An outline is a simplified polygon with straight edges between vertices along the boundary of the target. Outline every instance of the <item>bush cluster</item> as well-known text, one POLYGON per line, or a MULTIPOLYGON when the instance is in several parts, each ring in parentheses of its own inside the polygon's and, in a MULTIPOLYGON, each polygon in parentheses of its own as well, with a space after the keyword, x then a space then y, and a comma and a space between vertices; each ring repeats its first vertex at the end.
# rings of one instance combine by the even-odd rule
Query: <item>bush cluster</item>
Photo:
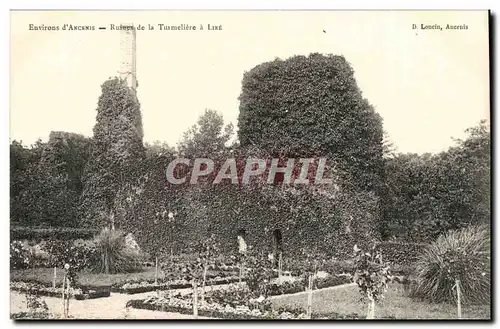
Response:
POLYGON ((77 271, 85 269, 89 269, 93 270, 100 257, 93 241, 85 241, 80 239, 75 241, 56 240, 48 241, 43 241, 37 244, 31 244, 17 240, 12 241, 10 245, 10 263, 11 269, 21 269, 37 267, 54 267, 63 268, 65 264, 69 264, 71 268, 77 271))

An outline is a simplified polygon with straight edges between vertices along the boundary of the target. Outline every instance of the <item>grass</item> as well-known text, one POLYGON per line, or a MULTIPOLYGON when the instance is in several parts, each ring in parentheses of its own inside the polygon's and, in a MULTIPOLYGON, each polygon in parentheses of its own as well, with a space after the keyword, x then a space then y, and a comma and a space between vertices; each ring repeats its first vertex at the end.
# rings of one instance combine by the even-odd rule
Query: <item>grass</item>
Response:
MULTIPOLYGON (((131 281, 139 281, 154 280, 155 276, 155 268, 149 268, 141 272, 129 273, 107 274, 92 273, 84 271, 78 274, 78 282, 83 285, 100 286, 121 285, 131 281)), ((38 282, 45 285, 51 285, 53 278, 53 268, 35 268, 33 269, 11 270, 10 277, 11 281, 23 281, 38 282)), ((62 284, 63 276, 63 269, 57 269, 56 284, 62 284)), ((159 270, 158 277, 160 280, 164 277, 163 273, 159 270)))
MULTIPOLYGON (((385 298, 381 303, 376 305, 375 312, 376 317, 380 318, 393 316, 399 319, 456 319, 457 310, 455 305, 447 304, 433 304, 409 298, 405 290, 401 284, 394 283, 389 285, 389 288, 385 298)), ((367 305, 360 300, 360 294, 356 285, 344 288, 317 291, 313 294, 312 309, 312 313, 327 314, 325 313, 335 312, 344 314, 357 313, 361 315, 365 315, 367 310, 367 305)), ((300 294, 302 295, 288 296, 272 299, 273 307, 300 308, 306 310, 307 304, 307 294, 300 294)), ((488 320, 491 318, 489 305, 483 305, 481 306, 462 306, 462 319, 479 319, 488 320)))

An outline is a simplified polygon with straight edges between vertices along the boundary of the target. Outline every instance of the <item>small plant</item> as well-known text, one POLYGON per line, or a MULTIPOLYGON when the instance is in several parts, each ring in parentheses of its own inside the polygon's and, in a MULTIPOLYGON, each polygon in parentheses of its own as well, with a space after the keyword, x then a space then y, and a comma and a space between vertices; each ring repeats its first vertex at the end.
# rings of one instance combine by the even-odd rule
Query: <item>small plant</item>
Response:
POLYGON ((126 306, 125 309, 123 317, 123 319, 129 319, 130 317, 130 307, 126 306))
POLYGON ((215 234, 211 234, 209 238, 205 240, 199 247, 200 251, 199 253, 203 268, 202 283, 202 295, 201 299, 203 304, 204 303, 207 273, 209 266, 215 266, 215 258, 220 252, 220 247, 215 238, 215 234))
POLYGON ((389 270, 389 266, 383 262, 380 253, 376 253, 374 248, 371 253, 365 252, 355 246, 354 249, 356 256, 356 271, 354 275, 354 281, 359 286, 361 294, 368 299, 368 306, 367 319, 375 319, 375 303, 384 298, 384 295, 387 290, 388 283, 392 280, 392 276, 389 270))
POLYGON ((245 272, 246 283, 250 291, 250 297, 259 298, 260 296, 267 297, 269 292, 270 283, 273 273, 272 269, 268 266, 269 262, 268 258, 263 254, 259 254, 252 251, 247 254, 246 261, 247 268, 245 272))
POLYGON ((28 310, 27 315, 26 313, 26 318, 49 318, 49 310, 47 305, 45 301, 41 299, 39 295, 36 292, 30 291, 26 294, 26 303, 28 310))
POLYGON ((22 242, 17 240, 13 240, 10 245, 10 263, 11 269, 22 269, 30 267, 31 262, 32 258, 30 254, 29 250, 27 250, 22 242))
POLYGON ((490 295, 490 236, 489 229, 484 226, 477 226, 449 232, 441 236, 426 248, 419 258, 416 264, 416 282, 411 289, 411 296, 425 299, 432 302, 446 302, 457 303, 457 282, 459 283, 461 292, 461 302, 467 304, 484 304, 489 303, 490 295))

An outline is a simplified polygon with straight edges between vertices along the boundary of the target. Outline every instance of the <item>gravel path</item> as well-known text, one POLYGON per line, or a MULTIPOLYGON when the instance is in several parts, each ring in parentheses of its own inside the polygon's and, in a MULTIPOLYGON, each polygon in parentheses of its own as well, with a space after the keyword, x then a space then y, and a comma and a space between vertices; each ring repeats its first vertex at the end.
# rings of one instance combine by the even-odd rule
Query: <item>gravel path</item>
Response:
MULTIPOLYGON (((135 294, 129 295, 130 294, 111 293, 110 297, 84 300, 70 300, 70 315, 76 319, 195 319, 192 315, 137 309, 124 307, 129 300, 136 299, 142 299, 158 294, 155 292, 148 292, 146 293, 135 294)), ((14 291, 10 291, 10 297, 11 313, 27 311, 26 300, 25 294, 14 291)), ((62 314, 62 299, 53 297, 42 297, 46 302, 50 312, 56 314, 62 314)), ((183 293, 191 292, 190 288, 175 290, 183 293)), ((222 289, 228 285, 214 286, 214 289, 222 289)), ((208 319, 210 318, 198 316, 199 319, 208 319)))
MULTIPOLYGON (((111 293, 110 297, 84 300, 81 301, 72 299, 70 302, 70 315, 76 319, 195 319, 192 315, 130 308, 124 307, 128 301, 134 299, 142 299, 158 294, 155 292, 146 292, 148 293, 131 294, 111 293)), ((10 297, 11 313, 27 311, 26 300, 25 294, 14 291, 10 291, 10 297)), ((46 302, 50 312, 56 314, 62 314, 62 299, 53 297, 42 297, 46 302)), ((314 290, 313 293, 328 290, 340 289, 355 285, 354 283, 314 290)), ((304 291, 293 294, 281 295, 269 297, 272 299, 284 298, 297 295, 308 294, 304 291)), ((213 290, 226 288, 231 285, 225 285, 213 286, 213 290)), ((192 292, 190 288, 175 290, 182 293, 192 292)), ((211 319, 209 318, 200 316, 199 319, 211 319)), ((208 291, 211 287, 207 287, 208 291)))

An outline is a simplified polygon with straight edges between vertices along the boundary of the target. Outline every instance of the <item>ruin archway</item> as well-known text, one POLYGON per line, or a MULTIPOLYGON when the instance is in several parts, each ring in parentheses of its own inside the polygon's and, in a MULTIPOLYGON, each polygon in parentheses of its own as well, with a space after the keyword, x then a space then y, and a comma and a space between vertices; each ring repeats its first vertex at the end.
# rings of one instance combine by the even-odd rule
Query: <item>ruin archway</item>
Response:
POLYGON ((237 233, 238 249, 239 253, 242 254, 246 254, 247 250, 246 234, 246 230, 244 228, 240 228, 237 233))
POLYGON ((283 240, 282 233, 280 229, 275 229, 273 232, 273 249, 274 261, 274 265, 278 270, 278 275, 281 276, 282 265, 283 249, 283 240))

